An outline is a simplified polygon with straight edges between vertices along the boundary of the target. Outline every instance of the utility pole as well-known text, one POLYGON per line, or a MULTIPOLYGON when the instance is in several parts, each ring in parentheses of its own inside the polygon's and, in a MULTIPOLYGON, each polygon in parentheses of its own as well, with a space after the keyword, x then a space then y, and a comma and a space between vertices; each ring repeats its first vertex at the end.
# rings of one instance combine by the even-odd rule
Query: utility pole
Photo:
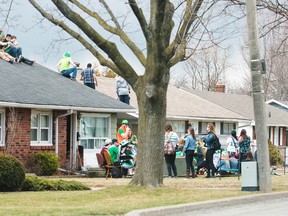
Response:
POLYGON ((272 190, 270 171, 269 153, 268 146, 268 141, 266 119, 266 113, 264 97, 264 93, 262 81, 262 65, 260 59, 259 45, 258 36, 258 31, 256 11, 256 4, 255 0, 246 0, 246 8, 248 28, 248 33, 250 56, 251 66, 252 84, 253 94, 254 110, 255 124, 257 144, 257 156, 259 179, 259 187, 261 192, 271 192, 272 190))

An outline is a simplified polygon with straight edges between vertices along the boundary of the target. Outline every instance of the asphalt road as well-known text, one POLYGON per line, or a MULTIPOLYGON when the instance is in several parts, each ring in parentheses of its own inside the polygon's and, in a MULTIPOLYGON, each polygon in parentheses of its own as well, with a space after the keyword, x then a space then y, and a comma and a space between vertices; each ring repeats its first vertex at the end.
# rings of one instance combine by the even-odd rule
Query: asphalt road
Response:
POLYGON ((195 203, 182 204, 171 206, 157 207, 155 208, 135 210, 130 212, 125 215, 128 216, 192 216, 208 216, 206 215, 213 216, 284 216, 288 215, 288 191, 284 191, 280 192, 256 194, 251 193, 250 195, 237 197, 227 198, 217 200, 213 200, 195 203))
POLYGON ((179 214, 171 214, 171 216, 180 216, 178 215, 185 216, 189 216, 193 215, 202 216, 221 216, 246 216, 250 215, 257 216, 284 216, 288 215, 288 197, 285 198, 268 200, 259 202, 252 202, 248 204, 241 204, 237 205, 229 206, 218 208, 210 208, 212 209, 206 208, 206 209, 187 212, 179 214))

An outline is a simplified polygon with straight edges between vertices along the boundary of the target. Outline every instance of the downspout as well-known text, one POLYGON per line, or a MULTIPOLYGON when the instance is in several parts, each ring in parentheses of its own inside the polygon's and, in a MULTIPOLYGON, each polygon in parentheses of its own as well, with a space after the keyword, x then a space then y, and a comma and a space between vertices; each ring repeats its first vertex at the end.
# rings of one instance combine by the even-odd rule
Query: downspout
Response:
POLYGON ((55 122, 56 126, 55 124, 55 131, 56 129, 55 136, 55 153, 58 158, 58 120, 59 118, 68 116, 73 114, 73 110, 71 108, 70 112, 67 113, 62 115, 57 116, 55 122))

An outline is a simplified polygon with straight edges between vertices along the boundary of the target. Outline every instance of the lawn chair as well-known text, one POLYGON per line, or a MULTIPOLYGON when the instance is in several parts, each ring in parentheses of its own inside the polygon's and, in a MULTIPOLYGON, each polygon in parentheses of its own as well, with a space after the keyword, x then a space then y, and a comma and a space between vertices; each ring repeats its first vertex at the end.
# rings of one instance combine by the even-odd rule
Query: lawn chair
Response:
MULTIPOLYGON (((112 166, 104 162, 106 161, 107 162, 106 158, 105 160, 104 160, 103 156, 99 153, 96 153, 96 156, 99 167, 104 169, 106 170, 105 175, 107 180, 110 173, 110 170, 115 166, 112 166)), ((105 152, 107 152, 109 155, 111 160, 111 157, 108 151, 105 151, 104 150, 104 155, 105 157, 105 152)))
POLYGON ((104 152, 104 157, 107 164, 107 165, 104 166, 107 168, 106 179, 107 179, 109 175, 112 177, 112 173, 111 170, 115 167, 121 170, 120 171, 122 174, 122 171, 120 163, 119 162, 119 166, 114 166, 114 164, 112 164, 111 160, 111 156, 108 150, 107 150, 105 151, 104 152))

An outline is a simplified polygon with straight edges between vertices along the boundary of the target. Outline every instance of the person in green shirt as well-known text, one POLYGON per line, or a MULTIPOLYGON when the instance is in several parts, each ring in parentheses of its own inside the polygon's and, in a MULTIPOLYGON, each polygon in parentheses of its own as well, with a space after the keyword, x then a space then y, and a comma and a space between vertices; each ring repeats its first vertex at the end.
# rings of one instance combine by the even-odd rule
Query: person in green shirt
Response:
POLYGON ((112 164, 119 163, 119 158, 120 154, 119 147, 120 143, 116 140, 118 139, 113 139, 112 141, 112 145, 108 150, 108 151, 110 154, 111 158, 111 162, 112 164))
POLYGON ((70 78, 75 81, 76 81, 77 71, 77 65, 73 62, 71 58, 71 54, 68 52, 66 52, 61 60, 58 62, 57 67, 57 68, 61 75, 63 75, 65 77, 70 78), (72 74, 72 77, 70 77, 70 74, 72 74), (72 67, 69 66, 71 65, 72 67))

